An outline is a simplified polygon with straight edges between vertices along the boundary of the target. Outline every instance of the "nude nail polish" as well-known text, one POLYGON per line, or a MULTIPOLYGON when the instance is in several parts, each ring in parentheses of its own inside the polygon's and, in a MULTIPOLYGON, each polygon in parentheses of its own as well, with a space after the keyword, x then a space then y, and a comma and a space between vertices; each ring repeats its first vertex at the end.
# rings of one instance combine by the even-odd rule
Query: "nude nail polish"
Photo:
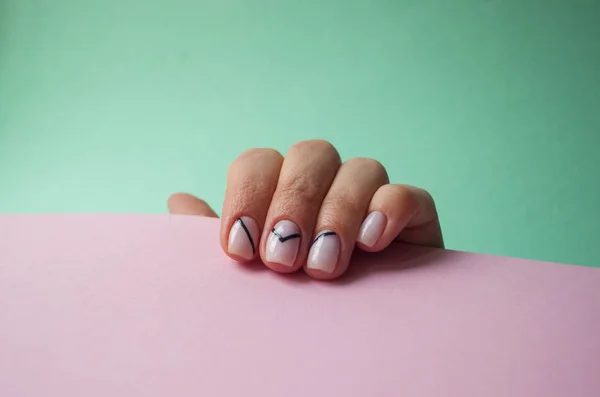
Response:
POLYGON ((242 216, 235 221, 230 230, 228 242, 228 254, 236 256, 248 260, 252 259, 255 256, 259 233, 259 227, 255 220, 247 216, 242 216))
POLYGON ((271 231, 267 240, 265 256, 265 260, 268 262, 275 263, 290 267, 294 265, 299 251, 301 234, 300 229, 294 222, 287 220, 282 220, 275 225, 271 231))
POLYGON ((359 235, 357 241, 363 244, 368 247, 373 247, 377 242, 383 233, 387 224, 387 218, 382 212, 378 211, 373 211, 366 217, 362 224, 360 228, 359 235))
POLYGON ((319 270, 328 273, 333 273, 336 267, 338 261, 340 248, 340 241, 339 237, 335 232, 328 230, 319 233, 313 242, 308 256, 307 267, 309 269, 319 270))

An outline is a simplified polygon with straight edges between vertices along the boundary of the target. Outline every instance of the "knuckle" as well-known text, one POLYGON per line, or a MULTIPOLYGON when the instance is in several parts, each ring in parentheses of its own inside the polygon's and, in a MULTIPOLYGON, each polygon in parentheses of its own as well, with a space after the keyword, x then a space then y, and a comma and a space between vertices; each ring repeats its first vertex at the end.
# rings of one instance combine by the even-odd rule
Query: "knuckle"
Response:
POLYGON ((236 188, 231 195, 231 207, 240 210, 246 207, 247 203, 251 203, 256 201, 260 199, 260 182, 247 177, 241 179, 239 184, 236 188))
POLYGON ((243 151, 229 166, 228 171, 228 175, 239 172, 245 170, 250 162, 257 161, 267 164, 272 163, 269 161, 262 161, 268 159, 274 159, 279 161, 280 164, 283 159, 283 157, 277 150, 269 148, 253 148, 243 151))
POLYGON ((386 169, 381 162, 375 159, 369 158, 358 157, 347 160, 346 163, 350 168, 358 170, 362 173, 369 175, 371 179, 375 179, 383 183, 387 183, 388 179, 388 175, 386 169))
POLYGON ((409 186, 405 185, 390 185, 391 191, 393 195, 393 201, 396 202, 398 206, 406 206, 407 208, 411 208, 416 209, 420 207, 420 202, 414 191, 409 186))
POLYGON ((414 195, 416 200, 418 200, 421 206, 432 209, 435 213, 436 211, 437 213, 435 201, 432 195, 426 190, 419 188, 412 188, 416 190, 421 198, 419 200, 417 194, 415 194, 414 195))
POLYGON ((337 231, 343 231, 352 226, 352 223, 355 218, 354 214, 362 214, 365 208, 361 208, 358 202, 349 197, 340 195, 337 195, 326 198, 321 207, 319 214, 318 224, 337 231))
POLYGON ((261 158, 278 158, 276 157, 282 158, 282 156, 277 150, 270 148, 252 148, 244 151, 234 160, 234 163, 241 160, 261 158))
POLYGON ((260 191, 261 187, 261 181, 256 179, 249 175, 244 175, 240 180, 238 187, 237 186, 238 192, 236 193, 248 196, 252 196, 248 199, 253 199, 256 191, 260 191))
POLYGON ((314 140, 310 140, 300 141, 291 146, 288 153, 297 153, 301 154, 308 153, 314 153, 319 156, 324 157, 334 157, 339 159, 339 155, 336 148, 329 142, 325 140, 319 139, 314 140))
POLYGON ((316 183, 310 181, 306 175, 298 174, 293 177, 288 181, 285 186, 281 188, 280 193, 283 198, 283 200, 289 203, 300 204, 304 205, 315 206, 319 204, 321 197, 320 193, 321 189, 316 183))
POLYGON ((372 173, 380 175, 386 175, 387 173, 385 168, 381 162, 377 160, 370 158, 362 158, 360 159, 363 165, 363 167, 372 173))
POLYGON ((337 218, 340 217, 340 214, 356 214, 360 213, 365 210, 361 206, 358 200, 354 199, 350 196, 344 195, 334 195, 336 196, 327 197, 324 201, 321 210, 325 217, 337 218))

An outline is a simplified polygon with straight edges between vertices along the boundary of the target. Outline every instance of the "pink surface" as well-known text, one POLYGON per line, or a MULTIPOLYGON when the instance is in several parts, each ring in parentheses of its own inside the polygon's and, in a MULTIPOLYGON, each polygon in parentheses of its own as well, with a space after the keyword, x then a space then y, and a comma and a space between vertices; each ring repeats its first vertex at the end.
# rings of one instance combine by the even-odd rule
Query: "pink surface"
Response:
POLYGON ((600 269, 579 267, 401 246, 383 255, 362 255, 356 259, 350 276, 337 283, 313 282, 302 276, 283 277, 257 266, 243 267, 230 262, 221 252, 217 240, 218 220, 148 215, 37 215, 0 217, 0 397, 143 397, 231 396, 282 397, 330 396, 503 397, 600 397, 600 269))

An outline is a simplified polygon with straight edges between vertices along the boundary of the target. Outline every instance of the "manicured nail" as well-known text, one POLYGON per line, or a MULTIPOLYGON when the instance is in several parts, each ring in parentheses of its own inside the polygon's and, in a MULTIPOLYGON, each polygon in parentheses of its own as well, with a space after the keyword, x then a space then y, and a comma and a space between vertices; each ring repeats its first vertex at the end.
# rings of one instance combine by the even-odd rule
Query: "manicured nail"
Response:
POLYGON ((267 240, 265 260, 268 262, 280 264, 286 266, 292 267, 296 260, 299 248, 301 235, 299 227, 294 222, 287 220, 283 220, 278 222, 272 230, 267 240))
POLYGON ((235 221, 229 233, 228 248, 229 254, 234 255, 249 260, 254 257, 256 250, 256 243, 258 242, 259 228, 255 220, 247 216, 243 216, 235 221))
POLYGON ((307 263, 307 268, 318 270, 328 273, 332 273, 335 269, 338 260, 340 248, 340 240, 336 233, 332 231, 323 231, 316 237, 311 247, 307 263))
POLYGON ((363 222, 360 228, 359 236, 357 241, 363 244, 368 247, 373 247, 377 242, 383 233, 385 229, 387 222, 387 218, 383 213, 378 211, 374 211, 369 214, 363 222))

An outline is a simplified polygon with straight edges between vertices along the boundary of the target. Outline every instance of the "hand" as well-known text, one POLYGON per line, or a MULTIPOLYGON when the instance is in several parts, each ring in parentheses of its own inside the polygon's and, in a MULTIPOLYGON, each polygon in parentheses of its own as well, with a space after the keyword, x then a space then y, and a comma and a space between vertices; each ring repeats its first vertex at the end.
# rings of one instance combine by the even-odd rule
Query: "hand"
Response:
MULTIPOLYGON (((273 149, 251 149, 241 154, 229 167, 226 192, 222 213, 220 240, 223 251, 236 261, 244 262, 253 260, 259 256, 267 267, 277 272, 288 273, 303 269, 310 276, 317 279, 335 279, 346 271, 355 246, 365 251, 374 252, 382 250, 395 241, 443 248, 443 239, 434 201, 426 191, 412 186, 390 184, 386 170, 378 161, 365 158, 355 158, 342 163, 336 149, 327 141, 313 140, 300 142, 292 146, 285 157, 273 149)), ((170 196, 168 203, 169 213, 217 217, 216 213, 203 201, 193 196, 181 193, 170 196)))

